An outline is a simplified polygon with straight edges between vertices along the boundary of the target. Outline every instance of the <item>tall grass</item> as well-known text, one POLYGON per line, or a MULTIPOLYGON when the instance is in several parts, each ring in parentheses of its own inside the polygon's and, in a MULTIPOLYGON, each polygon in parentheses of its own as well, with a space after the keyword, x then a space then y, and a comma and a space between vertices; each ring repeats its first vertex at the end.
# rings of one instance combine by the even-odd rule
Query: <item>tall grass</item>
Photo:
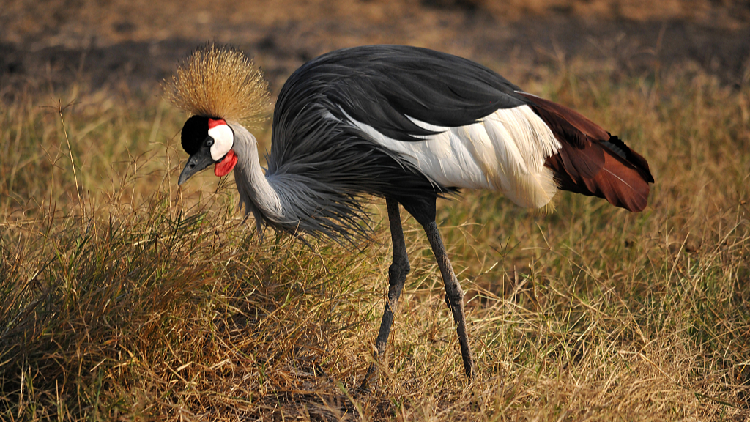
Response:
MULTIPOLYGON (((176 135, 185 117, 155 97, 111 98, 106 92, 61 93, 58 98, 22 96, 0 113, 0 314, 0 417, 4 420, 355 420, 742 420, 750 415, 750 267, 748 180, 750 173, 750 90, 727 88, 701 73, 686 68, 667 77, 621 78, 606 71, 592 74, 573 66, 539 86, 528 80, 527 89, 576 108, 621 137, 648 159, 656 179, 647 211, 631 215, 600 200, 562 193, 549 214, 519 209, 498 194, 472 191, 440 204, 439 221, 468 299, 469 330, 478 363, 478 378, 471 384, 464 378, 452 321, 443 301, 442 282, 422 232, 410 219, 406 225, 412 269, 378 386, 368 397, 353 390, 369 364, 386 290, 390 248, 386 224, 380 224, 372 242, 355 251, 317 241, 308 246, 285 235, 259 233, 234 210, 238 200, 232 182, 203 175, 179 190, 174 183, 184 158, 176 135)), ((267 129, 258 136, 268 147, 267 129)), ((375 216, 384 215, 376 202, 375 216)))

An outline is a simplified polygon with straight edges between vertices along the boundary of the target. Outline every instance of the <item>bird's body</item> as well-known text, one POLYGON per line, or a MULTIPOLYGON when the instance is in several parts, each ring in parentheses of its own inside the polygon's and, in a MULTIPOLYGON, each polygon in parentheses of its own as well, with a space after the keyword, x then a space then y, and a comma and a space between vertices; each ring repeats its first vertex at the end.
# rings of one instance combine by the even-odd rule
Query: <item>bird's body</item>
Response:
MULTIPOLYGON (((446 284, 447 299, 457 321, 466 371, 471 374, 472 364, 463 319, 462 293, 446 255, 435 222, 435 204, 437 197, 462 189, 488 189, 502 192, 521 207, 544 207, 559 189, 605 198, 614 205, 638 212, 646 207, 651 175, 646 161, 615 137, 573 110, 526 93, 486 67, 456 56, 408 46, 364 46, 327 53, 300 67, 284 84, 274 109, 271 150, 267 157, 267 172, 261 168, 255 138, 237 121, 218 108, 190 106, 212 102, 178 90, 189 79, 182 74, 172 82, 174 102, 194 114, 183 129, 183 147, 192 155, 179 181, 215 162, 217 176, 234 169, 241 202, 257 221, 285 231, 352 241, 368 232, 368 217, 360 201, 367 196, 386 197, 394 245, 394 263, 391 268, 391 289, 377 348, 383 353, 394 309, 408 268, 397 204, 401 204, 425 227, 446 284)), ((200 68, 200 61, 213 63, 207 57, 240 53, 211 47, 198 54, 200 60, 182 69, 200 68)), ((198 81, 233 77, 221 74, 221 65, 206 66, 198 81)), ((217 96, 233 94, 229 92, 212 93, 217 96)))

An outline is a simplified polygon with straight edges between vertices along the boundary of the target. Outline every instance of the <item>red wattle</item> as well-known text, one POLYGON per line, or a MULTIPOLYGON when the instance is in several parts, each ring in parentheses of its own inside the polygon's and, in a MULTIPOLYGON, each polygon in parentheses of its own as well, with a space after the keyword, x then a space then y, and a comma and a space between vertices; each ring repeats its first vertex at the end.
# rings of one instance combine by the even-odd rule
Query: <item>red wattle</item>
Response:
POLYGON ((227 175, 234 167, 237 163, 238 159, 232 148, 229 151, 223 159, 215 165, 215 175, 218 177, 222 177, 227 175))
POLYGON ((219 125, 225 125, 227 124, 225 120, 223 119, 215 119, 209 118, 209 124, 208 122, 209 129, 211 129, 219 125))

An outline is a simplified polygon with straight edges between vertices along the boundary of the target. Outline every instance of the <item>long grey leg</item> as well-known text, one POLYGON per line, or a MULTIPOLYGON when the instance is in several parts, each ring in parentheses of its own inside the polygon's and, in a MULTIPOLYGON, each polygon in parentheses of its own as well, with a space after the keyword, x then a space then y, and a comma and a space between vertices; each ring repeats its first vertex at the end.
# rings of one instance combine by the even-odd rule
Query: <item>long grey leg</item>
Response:
MULTIPOLYGON (((388 339, 394 318, 394 313, 397 309, 400 296, 408 273, 410 268, 399 211, 399 204, 395 199, 386 199, 388 215, 393 246, 393 261, 389 269, 389 287, 388 296, 376 343, 375 359, 378 361, 384 358, 388 339)), ((377 364, 372 364, 369 369, 360 387, 361 390, 366 391, 377 373, 377 364)))
POLYGON ((471 350, 469 346, 464 313, 463 292, 449 260, 440 234, 435 220, 423 225, 444 281, 446 293, 446 303, 451 309, 456 326, 464 367, 467 377, 472 378, 474 370, 474 364, 471 350))

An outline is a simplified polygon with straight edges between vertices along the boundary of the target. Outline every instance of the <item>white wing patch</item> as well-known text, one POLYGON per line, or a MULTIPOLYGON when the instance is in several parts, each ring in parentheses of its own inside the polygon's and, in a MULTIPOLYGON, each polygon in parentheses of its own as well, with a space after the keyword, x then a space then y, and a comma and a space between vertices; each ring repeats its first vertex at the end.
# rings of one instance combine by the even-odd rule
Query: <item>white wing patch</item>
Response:
POLYGON ((372 127, 347 117, 357 127, 383 146, 402 155, 435 182, 447 187, 470 189, 488 189, 501 191, 518 205, 528 207, 542 207, 552 199, 557 190, 552 171, 544 166, 545 159, 559 151, 561 146, 548 126, 526 105, 518 107, 498 110, 474 124, 460 127, 439 127, 413 119, 414 123, 423 128, 441 133, 425 137, 423 141, 405 142, 386 137, 372 127))

